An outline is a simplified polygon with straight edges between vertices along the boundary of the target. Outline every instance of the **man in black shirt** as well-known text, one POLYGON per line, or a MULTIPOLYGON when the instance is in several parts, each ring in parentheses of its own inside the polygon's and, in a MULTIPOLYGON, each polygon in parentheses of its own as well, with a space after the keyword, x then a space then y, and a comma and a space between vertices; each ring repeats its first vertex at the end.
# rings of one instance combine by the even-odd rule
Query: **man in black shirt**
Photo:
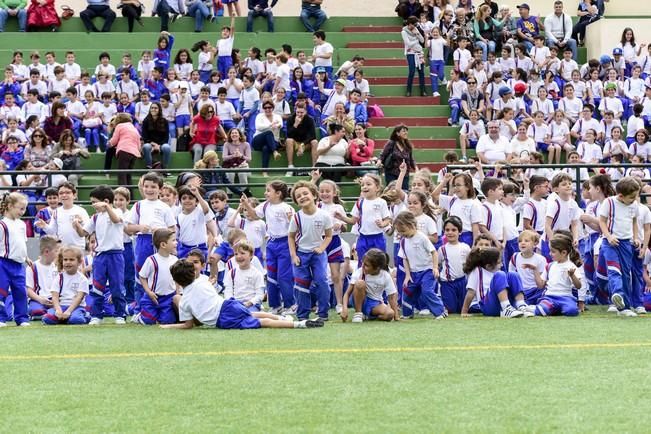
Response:
POLYGON ((287 120, 287 134, 286 147, 288 163, 288 171, 285 176, 293 176, 293 159, 295 148, 296 147, 297 156, 301 156, 308 147, 311 152, 312 161, 311 165, 314 166, 316 154, 315 153, 318 142, 315 133, 315 125, 314 121, 307 113, 305 104, 297 103, 295 109, 295 113, 287 120))

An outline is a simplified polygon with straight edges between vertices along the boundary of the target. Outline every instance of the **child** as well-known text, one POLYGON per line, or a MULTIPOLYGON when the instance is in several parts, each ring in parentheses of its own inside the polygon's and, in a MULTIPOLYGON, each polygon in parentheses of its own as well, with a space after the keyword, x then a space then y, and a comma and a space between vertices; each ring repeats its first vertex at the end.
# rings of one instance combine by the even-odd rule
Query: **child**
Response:
POLYGON ((55 280, 58 274, 55 262, 57 258, 60 243, 54 236, 44 235, 39 239, 39 258, 31 264, 26 274, 26 286, 29 303, 28 307, 30 320, 40 320, 50 307, 52 307, 50 287, 55 280))
POLYGON ((505 236, 504 231, 503 207, 500 201, 503 196, 503 183, 499 178, 487 177, 482 181, 481 190, 486 199, 482 205, 482 218, 479 227, 481 233, 488 236, 496 246, 504 247, 505 236))
POLYGON ((470 247, 466 244, 458 241, 463 228, 461 220, 455 216, 451 216, 444 222, 444 232, 447 242, 438 249, 438 255, 440 259, 441 268, 440 277, 440 295, 444 305, 449 313, 460 313, 465 296, 467 279, 463 270, 463 266, 470 251, 470 247))
POLYGON ((179 316, 180 324, 161 325, 162 328, 185 329, 190 329, 197 325, 204 325, 224 329, 286 328, 306 328, 323 327, 324 323, 318 320, 293 321, 284 317, 262 312, 251 312, 238 301, 233 299, 225 300, 216 293, 210 283, 202 279, 196 279, 193 265, 187 261, 178 261, 171 267, 170 272, 174 280, 183 289, 183 294, 179 301, 179 316))
POLYGON ((531 175, 529 181, 530 199, 524 206, 522 217, 524 229, 532 230, 536 232, 540 235, 544 234, 545 222, 544 217, 547 209, 547 205, 545 197, 548 195, 549 191, 547 178, 536 175, 531 175))
POLYGON ((618 120, 622 118, 624 112, 624 108, 622 102, 616 96, 617 86, 613 83, 608 83, 605 87, 605 92, 606 96, 602 98, 598 106, 600 112, 603 117, 605 112, 605 111, 609 110, 613 112, 616 120, 618 120))
POLYGON ((26 225, 20 218, 25 214, 28 199, 20 193, 14 192, 5 195, 0 202, 0 214, 2 218, 0 222, 0 313, 0 328, 5 327, 8 319, 5 304, 10 289, 13 300, 14 306, 14 320, 18 326, 29 326, 25 263, 27 259, 27 248, 26 225))
POLYGON ((553 262, 546 267, 540 278, 545 285, 545 292, 536 305, 528 307, 528 311, 540 316, 549 316, 559 314, 566 316, 577 316, 579 311, 583 311, 585 298, 585 286, 582 282, 581 258, 574 247, 572 238, 566 235, 558 233, 549 242, 553 262), (577 306, 577 299, 573 294, 574 288, 580 289, 577 306))
POLYGON ((152 60, 152 54, 150 50, 144 50, 141 54, 141 60, 139 60, 137 69, 141 83, 144 83, 148 80, 152 78, 153 69, 156 65, 152 60))
POLYGON ((522 282, 523 290, 526 302, 531 305, 537 304, 544 291, 545 285, 542 277, 547 263, 545 257, 535 252, 540 242, 540 238, 539 234, 532 230, 525 230, 518 236, 518 245, 520 252, 514 254, 511 258, 508 264, 508 271, 519 275, 522 282))
POLYGON ((545 216, 545 233, 547 241, 551 239, 555 231, 560 230, 567 230, 571 231, 575 244, 578 243, 578 229, 579 209, 577 204, 573 198, 573 180, 571 176, 566 173, 561 172, 554 176, 551 183, 552 189, 557 194, 552 197, 548 198, 545 216))
POLYGON ((461 100, 462 96, 467 90, 467 84, 461 78, 461 72, 453 69, 450 73, 450 79, 446 86, 449 93, 448 103, 451 109, 451 116, 448 120, 448 125, 457 126, 459 122, 459 117, 461 110, 461 100))
POLYGON ((101 104, 95 100, 94 92, 88 91, 84 94, 87 102, 85 113, 83 117, 82 124, 85 136, 86 146, 90 152, 96 152, 98 145, 101 150, 100 133, 103 123, 101 117, 101 104))
POLYGON ((581 99, 575 96, 575 90, 574 86, 570 82, 564 86, 564 94, 563 98, 559 101, 558 108, 562 112, 572 126, 577 121, 579 116, 583 109, 583 103, 581 99))
POLYGON ((483 120, 479 120, 479 112, 476 110, 471 110, 469 116, 469 121, 464 123, 460 131, 460 143, 462 155, 462 160, 467 160, 467 148, 475 149, 478 141, 480 137, 487 133, 485 127, 483 120))
POLYGON ((189 130, 193 111, 192 106, 192 99, 189 93, 187 83, 183 82, 178 86, 178 93, 171 93, 171 103, 173 104, 175 111, 176 136, 179 137, 189 130))
POLYGON ((204 83, 208 83, 211 73, 213 69, 214 57, 217 51, 217 49, 211 46, 210 41, 202 40, 195 43, 192 47, 192 51, 196 52, 200 50, 198 57, 198 63, 199 79, 204 83))
POLYGON ((627 152, 629 161, 634 156, 639 156, 642 161, 648 161, 651 154, 651 143, 649 143, 649 135, 646 129, 639 129, 635 134, 635 141, 629 145, 628 152, 627 152))
POLYGON ((316 206, 318 191, 314 184, 304 181, 298 181, 292 189, 292 199, 301 209, 290 219, 288 244, 292 262, 295 286, 297 293, 297 302, 298 306, 297 315, 299 319, 308 319, 311 309, 311 291, 315 292, 318 308, 318 317, 324 321, 328 319, 330 292, 327 282, 327 255, 325 251, 332 240, 333 223, 329 214, 316 206))
POLYGON ((643 104, 635 104, 633 107, 633 115, 630 116, 627 121, 627 133, 626 142, 629 146, 631 144, 635 141, 635 136, 637 131, 645 129, 645 121, 642 115, 644 108, 643 104))
POLYGON ((355 270, 351 278, 349 287, 343 297, 343 306, 341 314, 342 321, 346 321, 348 317, 348 301, 352 295, 355 308, 355 313, 352 318, 352 323, 362 323, 365 317, 369 319, 378 319, 384 321, 400 320, 397 299, 397 291, 388 267, 388 254, 372 247, 365 255, 362 267, 355 270), (388 306, 384 300, 385 295, 388 300, 388 306))
POLYGON ((174 60, 174 69, 176 73, 179 80, 188 81, 194 68, 192 62, 189 51, 185 48, 181 48, 177 53, 174 60))
POLYGON ((257 312, 261 311, 261 304, 264 297, 265 282, 263 273, 256 268, 252 266, 251 261, 254 256, 254 248, 252 244, 247 241, 243 241, 234 246, 234 257, 238 266, 232 268, 225 273, 224 284, 224 298, 229 299, 233 298, 242 303, 250 312, 257 312))
POLYGON ((554 105, 552 101, 548 97, 548 90, 544 87, 540 87, 537 92, 537 98, 533 100, 531 104, 530 111, 534 114, 539 111, 543 113, 543 116, 546 123, 551 122, 554 112, 554 105))
POLYGON ((439 88, 439 81, 445 81, 445 73, 444 69, 445 61, 444 48, 450 45, 449 44, 446 39, 441 37, 440 31, 439 27, 434 26, 431 31, 431 37, 428 39, 427 44, 429 48, 429 53, 430 77, 433 95, 435 97, 440 97, 439 88))
POLYGON ((75 246, 64 246, 59 250, 57 261, 58 275, 54 280, 50 288, 53 307, 49 309, 42 319, 43 324, 50 325, 66 324, 71 325, 86 325, 89 320, 85 307, 85 298, 89 292, 88 280, 79 269, 83 261, 83 250, 75 246))
POLYGON ((228 201, 228 196, 224 190, 214 190, 209 197, 210 207, 214 213, 214 217, 217 229, 220 235, 225 239, 227 238, 230 231, 230 228, 228 222, 231 217, 237 213, 234 209, 230 208, 228 201))
POLYGON ((228 69, 233 66, 232 57, 232 53, 234 44, 235 26, 235 18, 232 14, 229 26, 222 27, 221 34, 221 38, 217 42, 217 69, 220 73, 220 77, 224 78, 227 77, 228 69))
POLYGON ((178 243, 178 257, 181 259, 185 258, 190 251, 194 249, 200 250, 205 257, 208 253, 208 235, 206 229, 206 223, 210 221, 214 216, 208 204, 203 198, 199 190, 196 186, 188 187, 184 186, 179 189, 178 195, 181 205, 181 212, 176 215, 176 220, 178 243))
POLYGON ((74 222, 77 221, 83 226, 90 220, 87 211, 82 207, 73 203, 76 198, 77 190, 75 186, 69 182, 63 182, 58 188, 59 201, 63 205, 55 211, 48 224, 44 220, 39 220, 34 224, 50 235, 55 235, 65 246, 75 246, 83 250, 85 246, 85 238, 76 231, 74 227, 74 222))
POLYGON ((522 283, 518 275, 514 273, 504 273, 501 269, 501 252, 497 248, 489 247, 475 247, 470 252, 465 262, 463 271, 468 274, 467 291, 461 311, 462 317, 467 317, 471 313, 481 313, 486 316, 498 316, 506 318, 516 318, 522 316, 534 316, 526 310, 527 306, 522 289, 522 283))
POLYGON ((549 150, 548 158, 551 163, 554 159, 554 155, 556 150, 556 146, 549 149, 550 138, 548 138, 549 134, 549 126, 545 123, 544 114, 542 111, 537 111, 533 113, 534 122, 529 127, 526 134, 533 139, 536 143, 538 151, 543 152, 547 152, 549 150))
POLYGON ((431 195, 438 202, 439 206, 446 210, 450 216, 456 216, 460 218, 462 222, 462 231, 459 238, 461 242, 471 246, 474 238, 480 234, 479 225, 482 219, 480 204, 475 198, 476 197, 472 179, 469 175, 464 173, 454 175, 447 173, 431 195), (440 193, 445 185, 446 185, 452 180, 453 195, 445 195, 440 193))
MULTIPOLYGON (((175 221, 171 209, 159 199, 159 192, 163 185, 163 179, 157 173, 148 173, 141 178, 139 184, 141 188, 144 199, 137 202, 132 209, 127 222, 127 231, 130 233, 136 233, 135 258, 136 271, 140 271, 145 262, 148 257, 154 254, 152 239, 152 233, 158 229, 162 228, 166 228, 172 231, 175 229, 175 221)), ((136 281, 136 294, 135 298, 138 302, 142 293, 142 288, 136 281)))
MULTIPOLYGON (((124 271, 125 301, 128 306, 135 302, 134 298, 135 278, 135 262, 132 238, 126 227, 127 223, 125 225, 123 240, 124 271)), ((119 209, 122 213, 124 222, 128 222, 130 214, 128 207, 131 197, 130 191, 124 187, 119 187, 114 190, 114 200, 113 205, 115 209, 119 209)))
MULTIPOLYGON (((597 134, 595 130, 589 129, 584 136, 584 141, 582 141, 578 144, 576 152, 579 155, 580 161, 584 163, 595 164, 601 161, 603 157, 601 147, 595 142, 597 134)), ((571 151, 568 155, 568 161, 570 157, 571 151)))
POLYGON ((153 54, 153 59, 155 67, 161 67, 161 73, 164 75, 170 66, 171 57, 171 53, 174 42, 175 39, 173 35, 166 31, 161 31, 157 43, 157 47, 153 54))
POLYGON ((267 285, 268 303, 272 313, 280 313, 282 304, 288 312, 293 311, 294 299, 292 264, 288 246, 288 240, 289 226, 294 214, 293 208, 283 201, 289 194, 288 186, 283 181, 273 181, 267 184, 265 191, 265 202, 253 208, 246 195, 241 197, 240 202, 246 209, 249 219, 253 220, 262 219, 266 220, 268 240, 266 250, 267 285))
POLYGON ((592 116, 595 107, 590 104, 585 104, 581 112, 581 116, 578 120, 572 127, 570 131, 570 135, 575 139, 580 140, 584 140, 586 132, 590 129, 592 129, 597 132, 601 132, 601 128, 599 122, 595 119, 592 116))
POLYGON ((386 202, 377 196, 381 189, 381 180, 377 175, 371 174, 365 174, 360 181, 361 189, 360 187, 361 196, 354 205, 351 214, 354 220, 346 222, 355 224, 359 235, 356 244, 356 248, 358 255, 358 267, 361 267, 363 258, 368 250, 375 247, 383 251, 387 250, 384 235, 385 228, 391 227, 391 216, 386 202))
POLYGON ((90 294, 91 306, 91 319, 89 325, 101 325, 105 312, 103 311, 105 294, 110 289, 112 303, 115 308, 115 324, 122 325, 126 324, 124 277, 125 264, 123 251, 124 247, 123 241, 124 225, 122 210, 113 208, 114 194, 109 185, 95 187, 90 193, 91 203, 96 212, 83 226, 77 220, 73 224, 79 236, 96 235, 97 243, 95 250, 96 255, 93 260, 92 277, 93 289, 90 294))
POLYGON ((442 319, 446 317, 447 313, 441 299, 437 293, 438 286, 437 281, 439 276, 438 263, 438 256, 435 248, 426 236, 417 230, 417 222, 415 216, 410 211, 404 211, 399 214, 394 221, 395 229, 401 236, 399 256, 403 261, 405 272, 405 284, 402 308, 404 318, 413 318, 413 306, 417 302, 424 308, 429 310, 436 319, 442 319))
MULTIPOLYGON (((260 263, 264 263, 262 251, 262 246, 265 239, 266 226, 264 221, 259 219, 253 220, 249 219, 245 212, 245 208, 241 203, 236 212, 232 214, 228 221, 228 228, 238 228, 244 231, 247 240, 249 240, 254 246, 254 252, 260 263), (240 215, 244 212, 244 216, 240 215)), ((253 208, 258 207, 258 201, 254 198, 248 198, 253 208)))
MULTIPOLYGON (((44 194, 47 206, 39 210, 36 215, 36 220, 42 220, 46 222, 49 222, 52 216, 59 205, 59 201, 57 188, 51 187, 45 190, 44 194)), ((35 226, 35 232, 43 237, 45 235, 45 231, 35 226)), ((48 294, 49 297, 49 291, 48 294)))
MULTIPOLYGON (((608 286, 611 296, 612 303, 617 307, 618 315, 633 317, 638 315, 631 308, 632 287, 631 282, 631 265, 633 261, 633 247, 639 247, 638 227, 637 222, 638 207, 635 202, 640 189, 638 181, 631 177, 626 177, 617 182, 615 189, 617 195, 604 200, 598 209, 599 219, 599 224, 603 238, 599 254, 599 261, 606 264, 608 276, 608 286)), ((640 248, 642 258, 646 248, 640 248)))

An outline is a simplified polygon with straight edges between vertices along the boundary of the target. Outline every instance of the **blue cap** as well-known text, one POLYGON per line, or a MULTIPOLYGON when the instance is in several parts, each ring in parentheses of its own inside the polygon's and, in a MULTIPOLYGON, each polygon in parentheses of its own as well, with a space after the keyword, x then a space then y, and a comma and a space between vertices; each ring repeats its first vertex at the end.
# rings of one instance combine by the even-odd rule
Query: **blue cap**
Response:
POLYGON ((326 71, 326 69, 324 67, 320 66, 318 67, 316 67, 315 70, 316 73, 325 73, 326 71))
POLYGON ((504 96, 513 92, 511 90, 509 87, 504 86, 499 89, 499 96, 504 96))
POLYGON ((601 64, 610 63, 612 60, 612 58, 608 55, 605 54, 601 56, 599 60, 601 64))
POLYGON ((617 47, 613 49, 612 54, 615 55, 622 55, 623 53, 623 52, 622 48, 617 47))

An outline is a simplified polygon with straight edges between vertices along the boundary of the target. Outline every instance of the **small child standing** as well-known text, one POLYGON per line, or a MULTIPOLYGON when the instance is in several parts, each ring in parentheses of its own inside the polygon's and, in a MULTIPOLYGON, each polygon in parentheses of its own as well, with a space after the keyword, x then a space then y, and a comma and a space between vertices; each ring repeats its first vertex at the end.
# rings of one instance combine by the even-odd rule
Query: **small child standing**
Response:
POLYGON ((329 214, 316 206, 318 191, 315 185, 306 181, 298 181, 292 189, 292 199, 301 208, 292 218, 289 224, 289 231, 288 244, 292 262, 295 286, 297 293, 297 315, 299 319, 308 319, 311 309, 311 291, 316 291, 319 318, 326 321, 328 317, 330 294, 330 290, 327 280, 327 255, 325 251, 332 239, 333 224, 329 214))
POLYGON ((220 74, 220 78, 225 79, 228 75, 228 69, 233 65, 232 58, 232 54, 234 42, 235 30, 235 16, 232 14, 229 26, 222 27, 221 34, 221 38, 217 42, 217 69, 220 74))
POLYGON ((88 323, 89 319, 88 315, 85 309, 85 298, 89 291, 89 286, 88 281, 81 271, 79 271, 80 266, 83 262, 83 251, 79 248, 75 246, 65 246, 60 249, 57 261, 58 275, 55 279, 50 289, 51 293, 53 307, 43 316, 42 321, 45 325, 56 325, 60 324, 77 325, 84 325, 88 323))
POLYGON ((462 231, 462 223, 459 217, 451 216, 444 222, 444 232, 447 242, 437 250, 441 262, 440 283, 440 295, 444 305, 449 313, 460 313, 465 298, 467 279, 466 275, 463 270, 463 266, 471 249, 467 244, 459 242, 459 236, 462 231))
POLYGON ((47 234, 56 236, 64 245, 68 246, 73 245, 83 250, 85 247, 85 238, 77 233, 72 222, 78 221, 83 226, 88 222, 89 218, 87 211, 80 206, 74 204, 77 192, 76 186, 69 182, 65 182, 59 185, 58 190, 59 199, 62 206, 56 209, 48 223, 42 220, 38 220, 35 224, 38 228, 43 229, 47 234))
POLYGON ((257 312, 261 310, 261 306, 264 295, 265 284, 263 273, 256 268, 252 266, 251 261, 254 256, 254 247, 249 241, 241 241, 238 245, 234 247, 234 257, 238 266, 226 271, 224 282, 224 299, 234 299, 240 302, 251 312, 257 312))
POLYGON ((26 278, 25 263, 27 259, 27 246, 26 227, 21 218, 25 213, 27 205, 27 198, 22 194, 15 192, 6 195, 0 202, 0 213, 2 217, 0 223, 0 328, 5 327, 8 319, 5 307, 5 301, 9 295, 10 288, 14 306, 14 320, 18 326, 29 326, 28 307, 26 287, 26 278))
POLYGON ((165 324, 171 324, 177 322, 173 307, 173 298, 177 292, 175 284, 170 273, 171 266, 177 262, 176 251, 176 237, 174 232, 168 229, 157 229, 153 235, 153 242, 157 253, 148 257, 139 272, 139 279, 144 289, 144 293, 140 300, 140 313, 134 316, 130 321, 149 326, 156 323, 165 324))
POLYGON ((200 250, 206 257, 208 253, 208 236, 206 228, 206 224, 212 220, 214 216, 208 204, 201 195, 199 189, 195 186, 182 186, 178 190, 181 206, 181 211, 176 217, 178 244, 178 257, 181 259, 187 257, 188 253, 195 248, 200 250))

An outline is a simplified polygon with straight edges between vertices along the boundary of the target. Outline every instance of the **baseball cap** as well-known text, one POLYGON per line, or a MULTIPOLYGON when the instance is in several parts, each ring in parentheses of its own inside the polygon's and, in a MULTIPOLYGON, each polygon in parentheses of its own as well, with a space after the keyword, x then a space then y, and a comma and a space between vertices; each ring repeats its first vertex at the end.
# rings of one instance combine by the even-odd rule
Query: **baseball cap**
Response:
POLYGON ((335 83, 338 84, 339 84, 345 87, 346 85, 346 81, 342 79, 337 79, 335 83))
POLYGON ((609 55, 605 55, 605 54, 601 56, 599 60, 602 64, 611 62, 612 60, 612 59, 609 55))
POLYGON ((612 54, 615 55, 622 55, 623 53, 623 52, 622 48, 617 47, 613 49, 612 54))
POLYGON ((615 90, 617 89, 617 85, 614 83, 609 83, 605 85, 605 90, 615 90))
POLYGON ((508 94, 512 93, 511 89, 505 86, 499 89, 499 96, 504 96, 508 94))
POLYGON ((326 71, 327 70, 323 67, 316 67, 315 70, 316 73, 325 73, 326 71))
POLYGON ((59 170, 63 169, 63 161, 59 158, 54 158, 53 160, 52 158, 52 163, 57 166, 57 167, 59 170))
POLYGON ((514 89, 515 93, 520 94, 522 94, 526 92, 526 85, 523 83, 516 83, 514 87, 514 89))
POLYGON ((517 6, 515 6, 519 9, 524 8, 528 10, 530 10, 530 6, 528 4, 524 3, 521 4, 517 6))

